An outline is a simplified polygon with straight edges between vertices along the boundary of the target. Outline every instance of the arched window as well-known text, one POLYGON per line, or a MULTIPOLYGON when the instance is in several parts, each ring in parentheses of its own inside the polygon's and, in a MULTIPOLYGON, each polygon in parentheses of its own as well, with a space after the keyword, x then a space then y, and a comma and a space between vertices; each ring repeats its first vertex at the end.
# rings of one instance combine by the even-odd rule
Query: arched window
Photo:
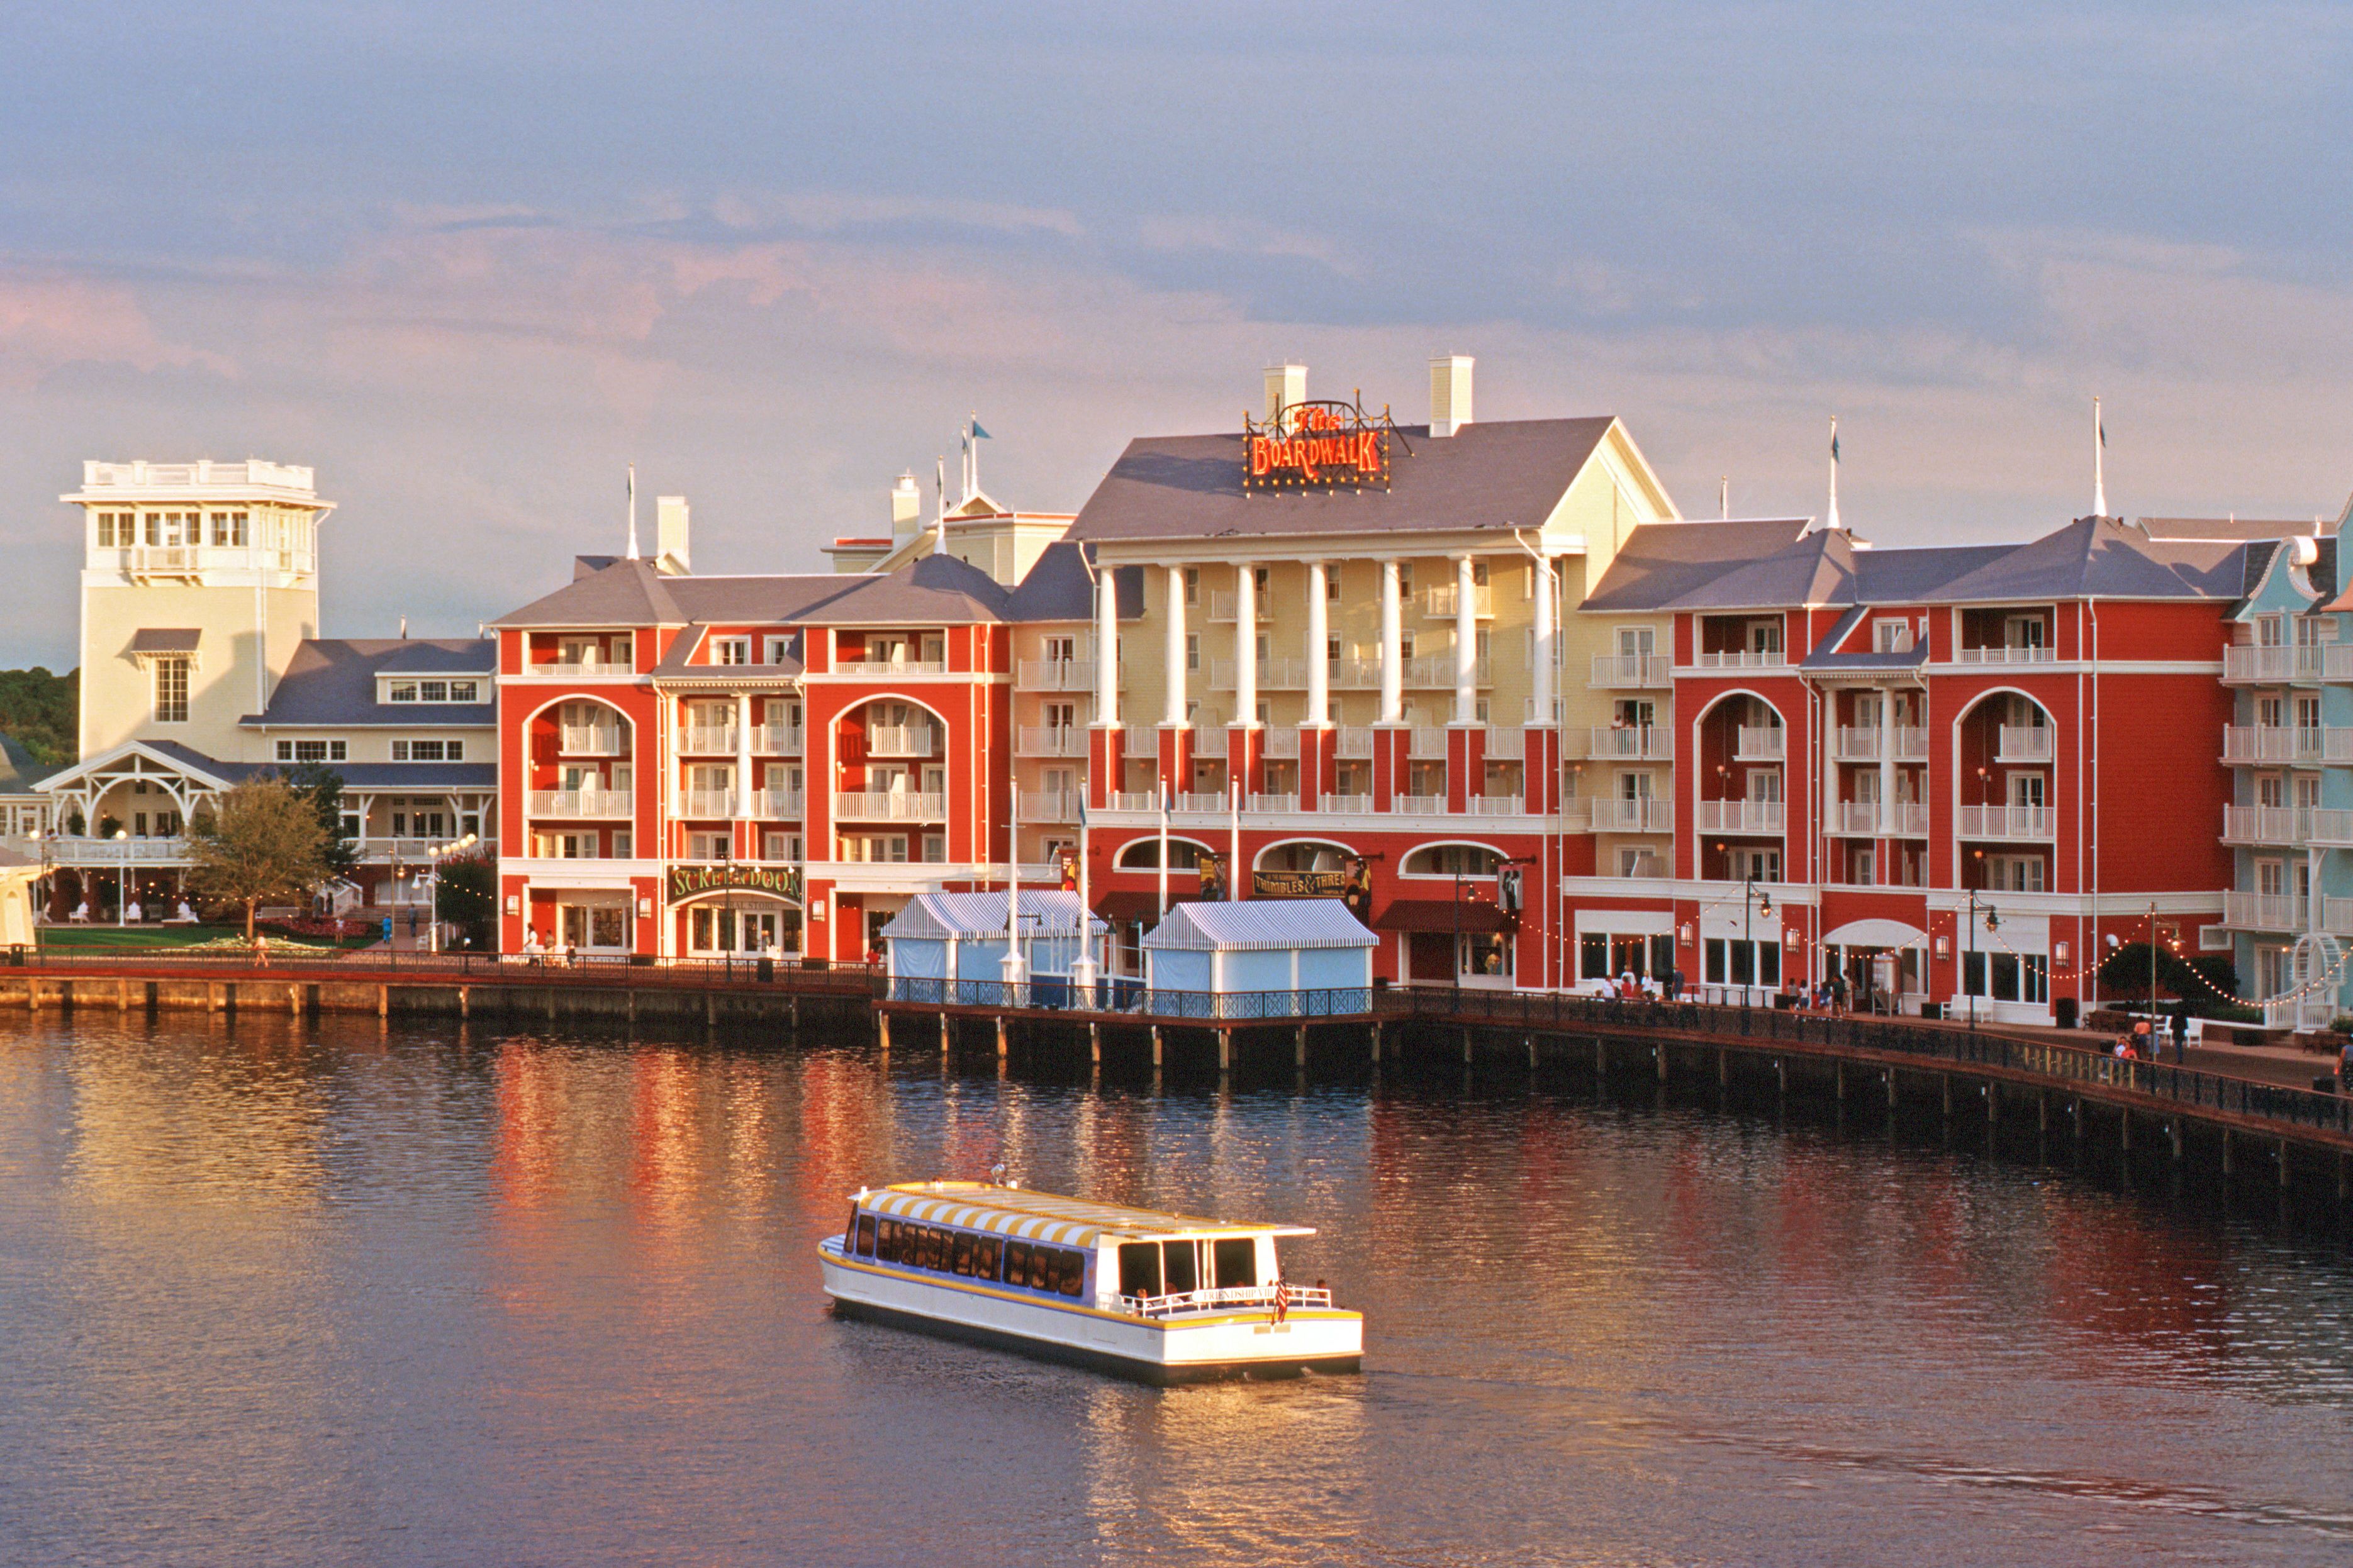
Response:
POLYGON ((1297 841, 1271 846, 1261 853, 1257 862, 1257 869, 1306 872, 1345 870, 1356 853, 1345 846, 1328 842, 1297 841))
POLYGON ((1401 873, 1408 876, 1494 876, 1504 858, 1496 851, 1484 846, 1455 843, 1423 846, 1410 852, 1402 862, 1401 873))
MULTIPOLYGON (((1157 837, 1148 837, 1132 841, 1119 852, 1115 864, 1117 869, 1151 871, 1159 869, 1159 846, 1157 837)), ((1191 870, 1205 858, 1214 853, 1192 840, 1172 837, 1169 841, 1169 866, 1172 870, 1191 870)))

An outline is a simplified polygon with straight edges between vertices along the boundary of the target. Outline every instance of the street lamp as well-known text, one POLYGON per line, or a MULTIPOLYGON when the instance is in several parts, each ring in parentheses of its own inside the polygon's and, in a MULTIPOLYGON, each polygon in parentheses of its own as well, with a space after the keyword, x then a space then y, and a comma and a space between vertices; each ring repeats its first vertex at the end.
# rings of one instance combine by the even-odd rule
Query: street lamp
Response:
POLYGON ((428 911, 429 917, 428 951, 436 955, 438 952, 438 898, 440 871, 446 857, 457 855, 472 847, 478 840, 478 834, 470 833, 445 846, 428 847, 428 855, 431 858, 428 889, 428 911))
MULTIPOLYGON (((1752 1005, 1751 988, 1756 978, 1757 956, 1753 933, 1754 919, 1759 914, 1767 919, 1772 917, 1773 906, 1769 889, 1759 889, 1753 862, 1744 878, 1744 942, 1746 946, 1746 965, 1750 972, 1749 980, 1743 983, 1743 1006, 1752 1005)), ((1721 842, 1716 846, 1719 854, 1725 853, 1726 846, 1721 842)))
POLYGON ((118 929, 127 924, 127 912, 128 896, 127 880, 131 852, 128 830, 119 827, 113 836, 120 845, 120 868, 118 874, 118 929))
MULTIPOLYGON (((1999 915, 1993 906, 1978 900, 1977 889, 1970 889, 1968 895, 1968 955, 1972 961, 1976 956, 1977 913, 1981 909, 1985 911, 1984 929, 1989 934, 1997 932, 2000 923, 1999 915)), ((1971 988, 1968 969, 1972 966, 1965 962, 1963 984, 1969 999, 1969 1023, 1972 1029, 1977 1026, 1977 992, 1971 988)))

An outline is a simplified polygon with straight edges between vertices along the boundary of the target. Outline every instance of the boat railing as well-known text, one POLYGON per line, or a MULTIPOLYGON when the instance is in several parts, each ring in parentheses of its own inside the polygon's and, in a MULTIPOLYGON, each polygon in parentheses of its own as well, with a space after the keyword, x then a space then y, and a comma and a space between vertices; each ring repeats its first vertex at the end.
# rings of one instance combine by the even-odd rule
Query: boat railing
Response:
POLYGON ((1328 1289, 1311 1287, 1261 1285, 1209 1289, 1143 1297, 1119 1296, 1118 1310, 1130 1315, 1157 1319, 1242 1307, 1273 1308, 1279 1289, 1284 1308, 1331 1308, 1333 1297, 1328 1289))

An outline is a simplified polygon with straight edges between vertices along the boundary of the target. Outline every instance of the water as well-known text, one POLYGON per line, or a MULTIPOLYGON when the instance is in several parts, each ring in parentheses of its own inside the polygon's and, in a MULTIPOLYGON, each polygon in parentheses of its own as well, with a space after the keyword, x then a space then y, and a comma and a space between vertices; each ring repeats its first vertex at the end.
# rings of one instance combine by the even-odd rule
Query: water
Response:
POLYGON ((0 1024, 0 1561, 33 1563, 2325 1563, 2353 1559, 2353 1274, 2338 1247, 2153 1204, 2053 1171, 1699 1109, 1594 1102, 1588 1084, 1324 1088, 1071 1087, 939 1073, 936 1057, 694 1047, 287 1020, 116 1022, 0 1024), (1288 1262, 1371 1314, 1362 1377, 1158 1391, 828 1316, 811 1252, 861 1182, 984 1172, 999 1161, 1047 1189, 1323 1226, 1288 1262))

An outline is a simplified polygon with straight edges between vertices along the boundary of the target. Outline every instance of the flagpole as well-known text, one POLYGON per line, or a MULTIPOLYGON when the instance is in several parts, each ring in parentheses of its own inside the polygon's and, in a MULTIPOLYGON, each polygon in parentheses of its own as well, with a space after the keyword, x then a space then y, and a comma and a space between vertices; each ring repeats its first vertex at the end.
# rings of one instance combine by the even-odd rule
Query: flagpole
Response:
POLYGON ((2105 432, 2101 414, 2101 400, 2096 395, 2093 400, 2094 432, 2094 516, 2106 516, 2104 472, 2105 432))
POLYGON ((637 560, 640 558, 637 518, 634 463, 628 466, 628 510, 627 559, 637 560))
POLYGON ((936 483, 937 511, 935 529, 934 554, 945 553, 946 510, 944 500, 944 458, 942 455, 937 458, 935 485, 936 483))
POLYGON ((1831 428, 1829 500, 1826 528, 1834 531, 1841 528, 1838 498, 1839 460, 1838 421, 1834 414, 1830 420, 1831 428))

